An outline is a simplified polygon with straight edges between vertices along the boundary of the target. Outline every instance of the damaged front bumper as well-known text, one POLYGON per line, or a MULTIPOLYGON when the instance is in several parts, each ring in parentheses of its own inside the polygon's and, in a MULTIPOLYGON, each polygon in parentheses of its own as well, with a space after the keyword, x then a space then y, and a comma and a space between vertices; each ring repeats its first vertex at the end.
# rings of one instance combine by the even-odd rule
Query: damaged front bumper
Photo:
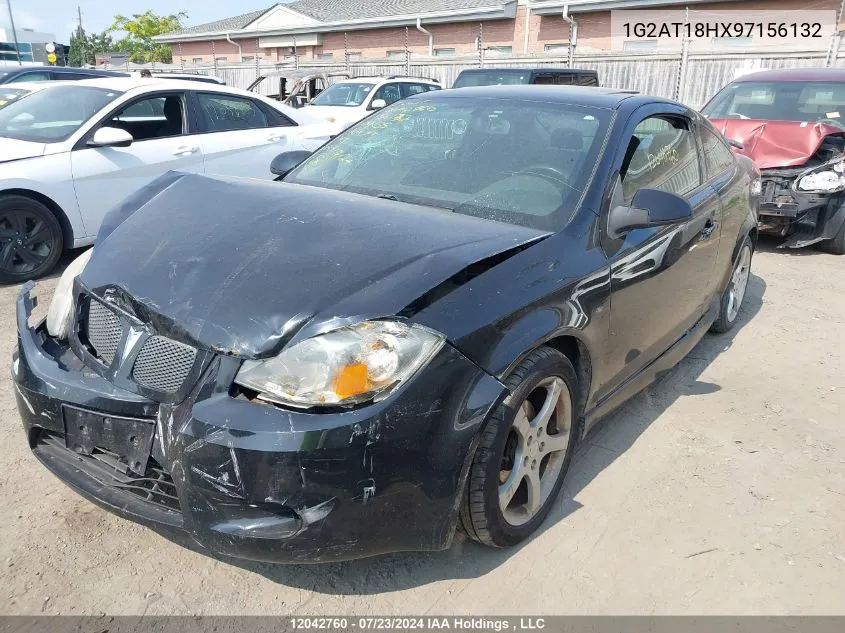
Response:
POLYGON ((181 402, 167 403, 120 388, 86 366, 66 343, 50 338, 43 323, 30 327, 31 282, 23 288, 17 300, 18 348, 11 364, 17 403, 33 454, 49 469, 77 492, 112 512, 163 531, 186 532, 203 547, 226 556, 271 562, 312 562, 351 559, 393 551, 445 549, 451 542, 468 468, 480 428, 506 395, 505 387, 447 344, 419 374, 384 401, 356 409, 318 414, 294 411, 246 399, 232 391, 232 381, 241 360, 217 354, 205 367, 188 394, 181 402))
POLYGON ((779 248, 800 248, 835 237, 845 221, 845 192, 829 194, 804 193, 793 190, 793 184, 797 177, 807 169, 803 168, 770 169, 762 170, 762 193, 758 200, 759 232, 780 236, 786 238, 779 248))

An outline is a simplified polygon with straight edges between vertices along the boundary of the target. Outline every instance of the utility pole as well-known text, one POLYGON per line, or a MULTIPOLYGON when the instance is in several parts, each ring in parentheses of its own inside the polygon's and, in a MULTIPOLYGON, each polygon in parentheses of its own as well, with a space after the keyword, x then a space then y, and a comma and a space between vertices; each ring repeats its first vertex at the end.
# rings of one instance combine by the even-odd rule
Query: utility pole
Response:
POLYGON ((22 62, 21 57, 13 15, 12 9, 11 0, 6 0, 6 4, 7 4, 10 22, 17 59, 19 66, 22 66, 22 62))
POLYGON ((78 5, 77 9, 78 17, 78 24, 76 36, 81 50, 81 61, 80 66, 84 67, 87 63, 87 57, 85 45, 86 45, 86 40, 82 23, 81 7, 78 5))

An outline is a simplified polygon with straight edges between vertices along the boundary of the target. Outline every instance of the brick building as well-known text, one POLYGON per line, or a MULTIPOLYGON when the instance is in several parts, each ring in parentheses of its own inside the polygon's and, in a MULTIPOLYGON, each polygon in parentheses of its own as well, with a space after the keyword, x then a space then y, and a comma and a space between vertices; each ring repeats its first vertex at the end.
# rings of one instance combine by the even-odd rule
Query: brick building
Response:
MULTIPOLYGON (((682 3, 674 0, 393 0, 301 0, 196 26, 155 38, 172 46, 174 60, 189 63, 208 63, 216 58, 219 64, 255 61, 255 57, 274 62, 292 60, 295 53, 304 61, 344 61, 347 54, 352 62, 361 59, 404 59, 406 47, 414 57, 448 57, 476 54, 480 44, 488 55, 566 55, 573 44, 581 53, 613 50, 648 51, 678 50, 681 39, 627 37, 612 29, 611 10, 658 9, 681 16, 689 8, 688 19, 730 19, 729 11, 741 10, 761 21, 773 11, 788 11, 777 18, 799 20, 810 11, 826 11, 831 18, 823 37, 777 42, 777 46, 826 51, 840 17, 841 0, 692 0, 682 3)), ((696 41, 694 47, 731 50, 763 44, 762 38, 752 37, 714 37, 696 41)), ((772 39, 764 45, 772 47, 772 39)))

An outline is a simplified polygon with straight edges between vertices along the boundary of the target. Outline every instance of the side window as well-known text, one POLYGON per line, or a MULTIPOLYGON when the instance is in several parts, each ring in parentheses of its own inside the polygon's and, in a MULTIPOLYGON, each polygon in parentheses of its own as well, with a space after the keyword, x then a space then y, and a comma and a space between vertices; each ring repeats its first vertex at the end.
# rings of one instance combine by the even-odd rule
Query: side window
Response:
POLYGON ((205 93, 201 93, 197 95, 200 107, 206 119, 208 132, 218 132, 264 128, 269 127, 267 117, 259 105, 248 98, 221 94, 205 93))
POLYGON ((396 83, 391 84, 385 84, 377 90, 373 97, 373 101, 375 100, 382 99, 389 105, 401 99, 400 85, 396 83))
POLYGON ((734 167, 736 163, 733 153, 716 133, 702 125, 701 128, 701 136, 704 159, 708 175, 708 177, 714 177, 734 167))
POLYGON ((651 117, 642 121, 635 129, 627 150, 621 171, 624 196, 630 202, 637 190, 644 188, 658 189, 683 196, 698 187, 701 183, 698 154, 694 136, 685 120, 667 117, 651 117))
POLYGON ((577 84, 577 75, 573 74, 565 73, 567 74, 561 73, 556 76, 556 85, 570 85, 577 84))
POLYGON ((533 83, 540 85, 552 85, 556 83, 556 79, 554 74, 549 73, 544 73, 538 74, 534 77, 533 83))
POLYGON ((178 95, 156 95, 134 101, 113 115, 106 125, 123 129, 129 132, 136 141, 140 141, 179 136, 183 134, 185 117, 184 99, 178 95))
POLYGON ((31 82, 50 81, 50 73, 46 71, 33 71, 21 74, 13 78, 6 83, 31 82))
POLYGON ((402 86, 404 87, 406 92, 405 97, 413 96, 414 95, 423 93, 428 91, 428 85, 424 84, 407 83, 402 86))

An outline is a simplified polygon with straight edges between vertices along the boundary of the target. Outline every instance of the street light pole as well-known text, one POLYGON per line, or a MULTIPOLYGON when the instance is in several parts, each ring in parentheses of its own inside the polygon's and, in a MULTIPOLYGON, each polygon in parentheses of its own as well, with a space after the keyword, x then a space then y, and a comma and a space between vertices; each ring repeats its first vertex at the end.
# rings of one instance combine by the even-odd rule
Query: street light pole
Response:
POLYGON ((11 0, 6 0, 6 4, 7 4, 14 44, 18 62, 18 64, 22 66, 21 56, 15 26, 13 15, 12 11, 11 0))

